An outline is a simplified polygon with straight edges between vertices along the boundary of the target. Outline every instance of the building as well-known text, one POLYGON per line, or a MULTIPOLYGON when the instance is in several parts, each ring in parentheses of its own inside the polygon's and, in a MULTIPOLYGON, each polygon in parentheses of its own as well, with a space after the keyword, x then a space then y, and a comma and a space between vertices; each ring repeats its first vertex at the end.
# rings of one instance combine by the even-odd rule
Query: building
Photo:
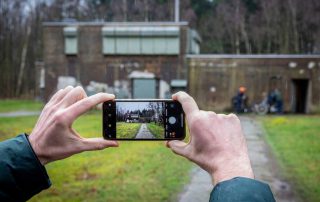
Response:
POLYGON ((170 82, 175 79, 186 79, 187 75, 185 64, 185 54, 199 54, 199 48, 200 38, 196 31, 189 28, 187 22, 80 22, 72 21, 74 22, 43 22, 44 51, 45 87, 45 99, 49 98, 52 94, 57 89, 59 77, 68 77, 75 78, 76 81, 85 87, 92 81, 102 83, 106 83, 112 92, 123 98, 132 97, 132 89, 142 89, 143 86, 145 91, 153 91, 163 93, 149 93, 147 97, 158 98, 162 98, 169 94, 170 86, 170 82), (130 75, 143 75, 152 73, 151 78, 155 78, 156 82, 151 79, 132 81, 138 77, 131 78, 130 75), (136 82, 138 86, 133 86, 136 82))
POLYGON ((217 111, 226 111, 231 110, 231 100, 240 86, 246 86, 250 104, 259 103, 263 98, 262 93, 267 94, 275 88, 279 89, 283 97, 285 112, 306 113, 320 111, 320 55, 199 55, 201 39, 195 30, 190 29, 187 22, 74 22, 43 22, 44 50, 44 66, 41 71, 41 75, 45 74, 45 82, 41 79, 44 89, 45 99, 49 98, 57 88, 64 86, 67 80, 73 84, 79 83, 85 87, 91 84, 99 85, 101 89, 105 89, 109 92, 116 94, 118 98, 165 98, 170 97, 171 93, 180 90, 187 90, 197 101, 201 108, 217 111), (59 81, 64 81, 61 86, 59 81))
POLYGON ((186 55, 188 67, 189 65, 188 82, 188 89, 190 94, 194 96, 201 108, 217 111, 226 111, 230 110, 232 97, 236 94, 239 87, 244 85, 247 89, 247 94, 251 105, 262 101, 262 96, 263 92, 268 93, 273 89, 278 88, 282 94, 285 112, 300 113, 306 113, 320 111, 320 55, 186 55))

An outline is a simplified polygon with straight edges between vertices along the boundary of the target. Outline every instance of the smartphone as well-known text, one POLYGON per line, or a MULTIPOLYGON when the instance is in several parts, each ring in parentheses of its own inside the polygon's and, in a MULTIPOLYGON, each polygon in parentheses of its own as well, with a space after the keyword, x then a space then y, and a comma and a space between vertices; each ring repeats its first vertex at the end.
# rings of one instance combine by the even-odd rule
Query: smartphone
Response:
POLYGON ((116 140, 183 140, 185 137, 185 115, 181 105, 179 102, 167 99, 156 99, 150 100, 138 99, 114 99, 116 100, 108 101, 103 103, 103 136, 105 139, 116 140))

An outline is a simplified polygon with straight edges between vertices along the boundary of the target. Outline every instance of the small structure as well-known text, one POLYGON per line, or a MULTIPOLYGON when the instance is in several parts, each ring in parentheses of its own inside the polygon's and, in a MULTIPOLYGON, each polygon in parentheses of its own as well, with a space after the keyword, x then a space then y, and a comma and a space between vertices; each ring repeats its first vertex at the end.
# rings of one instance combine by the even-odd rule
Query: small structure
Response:
POLYGON ((131 97, 134 99, 140 98, 141 99, 154 99, 159 98, 159 79, 155 77, 156 76, 152 73, 147 72, 133 71, 128 76, 129 79, 131 79, 131 97))
POLYGON ((126 114, 125 122, 130 123, 138 123, 140 118, 140 117, 139 113, 133 114, 135 113, 128 113, 130 114, 126 114))
POLYGON ((187 62, 189 67, 188 82, 188 89, 190 94, 195 97, 201 108, 217 111, 228 111, 231 107, 231 99, 236 93, 239 87, 243 86, 247 88, 246 93, 249 99, 249 104, 259 103, 264 99, 263 95, 269 94, 273 90, 278 89, 282 96, 284 108, 285 112, 300 113, 310 113, 320 109, 320 55, 187 55, 187 62))
POLYGON ((173 80, 172 80, 170 84, 172 94, 173 93, 175 93, 179 91, 186 91, 187 89, 187 80, 181 80, 175 79, 173 80))

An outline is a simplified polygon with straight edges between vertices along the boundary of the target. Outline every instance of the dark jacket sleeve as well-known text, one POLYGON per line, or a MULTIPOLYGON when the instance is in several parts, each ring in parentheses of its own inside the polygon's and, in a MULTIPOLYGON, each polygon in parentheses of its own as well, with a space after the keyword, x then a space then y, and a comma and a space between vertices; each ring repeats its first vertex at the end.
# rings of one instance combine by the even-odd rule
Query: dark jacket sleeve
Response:
POLYGON ((1 142, 0 143, 0 201, 25 201, 29 199, 34 195, 45 189, 49 188, 51 185, 50 181, 44 166, 43 167, 33 150, 28 140, 28 137, 25 133, 14 138, 1 142))
POLYGON ((271 190, 269 186, 262 182, 255 180, 247 178, 240 177, 236 177, 236 178, 218 183, 214 188, 210 196, 210 202, 233 202, 237 201, 246 202, 274 202, 275 200, 271 190))

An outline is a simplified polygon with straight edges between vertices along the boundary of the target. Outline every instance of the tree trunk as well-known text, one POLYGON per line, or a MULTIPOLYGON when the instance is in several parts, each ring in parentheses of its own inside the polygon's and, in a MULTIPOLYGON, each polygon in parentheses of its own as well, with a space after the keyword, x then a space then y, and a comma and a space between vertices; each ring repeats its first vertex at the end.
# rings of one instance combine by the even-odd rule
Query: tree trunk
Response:
POLYGON ((294 53, 298 53, 299 51, 299 39, 297 25, 297 19, 296 8, 292 0, 288 0, 288 4, 290 9, 291 15, 290 14, 292 27, 293 37, 293 45, 294 53))
POLYGON ((249 41, 247 32, 245 28, 245 21, 242 21, 240 27, 241 25, 241 32, 244 39, 246 50, 246 52, 247 54, 251 54, 251 48, 250 43, 249 41))
POLYGON ((144 0, 144 18, 145 22, 148 22, 149 20, 149 5, 148 0, 144 0))
POLYGON ((128 21, 128 17, 126 16, 128 16, 127 5, 127 0, 123 0, 123 22, 127 22, 128 21))
POLYGON ((31 34, 31 26, 32 25, 28 24, 26 38, 26 40, 23 46, 21 57, 20 69, 19 70, 18 78, 16 92, 16 96, 18 96, 19 95, 21 91, 22 81, 24 73, 24 71, 26 60, 28 46, 30 34, 31 34))

